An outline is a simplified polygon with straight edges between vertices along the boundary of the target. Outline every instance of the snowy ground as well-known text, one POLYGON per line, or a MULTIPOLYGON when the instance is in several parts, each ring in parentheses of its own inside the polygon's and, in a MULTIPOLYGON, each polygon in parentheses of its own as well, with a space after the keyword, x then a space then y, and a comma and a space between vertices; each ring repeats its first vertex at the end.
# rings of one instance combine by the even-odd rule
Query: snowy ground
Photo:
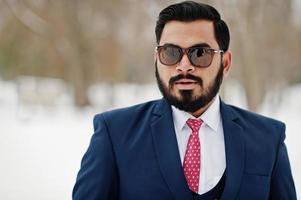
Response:
MULTIPOLYGON (((17 82, 8 82, 0 81, 0 156, 1 160, 0 169, 0 199, 9 200, 56 200, 71 199, 71 193, 80 164, 80 160, 88 145, 92 132, 92 119, 95 113, 112 108, 121 107, 161 97, 155 84, 139 86, 125 84, 116 86, 102 85, 93 87, 90 91, 93 107, 81 110, 72 107, 72 101, 69 88, 58 80, 45 81, 41 80, 21 79, 17 82)), ((262 113, 282 120, 287 123, 287 144, 297 191, 301 190, 301 164, 299 142, 299 125, 301 121, 301 85, 284 90, 280 96, 284 97, 278 107, 271 107, 276 104, 268 100, 262 107, 262 113)), ((245 105, 241 98, 232 98, 242 96, 238 86, 232 88, 236 88, 227 99, 231 102, 243 106, 245 105)))

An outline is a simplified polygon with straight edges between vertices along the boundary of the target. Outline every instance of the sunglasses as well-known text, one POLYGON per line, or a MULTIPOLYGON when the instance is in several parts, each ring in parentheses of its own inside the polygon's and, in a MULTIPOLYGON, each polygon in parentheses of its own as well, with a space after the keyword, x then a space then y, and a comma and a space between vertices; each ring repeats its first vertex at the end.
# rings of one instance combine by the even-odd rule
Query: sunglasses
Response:
POLYGON ((214 54, 223 53, 225 52, 222 50, 210 49, 212 48, 201 46, 196 46, 188 48, 182 48, 175 45, 173 45, 167 44, 169 45, 157 46, 156 49, 160 62, 165 65, 170 66, 174 65, 180 62, 184 54, 186 54, 191 64, 197 67, 205 68, 210 66, 212 62, 214 54))

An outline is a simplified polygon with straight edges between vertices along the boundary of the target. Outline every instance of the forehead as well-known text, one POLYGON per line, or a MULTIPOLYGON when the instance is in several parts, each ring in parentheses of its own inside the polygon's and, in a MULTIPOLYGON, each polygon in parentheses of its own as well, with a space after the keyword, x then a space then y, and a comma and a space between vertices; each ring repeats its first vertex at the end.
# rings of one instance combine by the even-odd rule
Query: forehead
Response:
POLYGON ((182 47, 185 48, 201 43, 207 43, 210 47, 214 48, 218 48, 218 45, 215 39, 213 22, 206 20, 196 20, 191 22, 171 21, 165 24, 161 37, 160 44, 161 45, 168 43, 174 44, 182 47))

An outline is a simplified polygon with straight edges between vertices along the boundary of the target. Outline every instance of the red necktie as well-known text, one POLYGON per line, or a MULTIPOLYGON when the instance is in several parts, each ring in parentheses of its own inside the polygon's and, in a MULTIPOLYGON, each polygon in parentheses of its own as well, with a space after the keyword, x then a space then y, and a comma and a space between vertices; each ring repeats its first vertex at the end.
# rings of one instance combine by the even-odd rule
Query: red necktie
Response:
POLYGON ((184 159, 184 165, 183 163, 184 172, 188 185, 190 189, 191 190, 196 193, 198 192, 199 185, 200 167, 200 143, 198 135, 199 129, 202 124, 202 121, 197 119, 188 119, 186 123, 192 130, 192 132, 189 138, 184 159))

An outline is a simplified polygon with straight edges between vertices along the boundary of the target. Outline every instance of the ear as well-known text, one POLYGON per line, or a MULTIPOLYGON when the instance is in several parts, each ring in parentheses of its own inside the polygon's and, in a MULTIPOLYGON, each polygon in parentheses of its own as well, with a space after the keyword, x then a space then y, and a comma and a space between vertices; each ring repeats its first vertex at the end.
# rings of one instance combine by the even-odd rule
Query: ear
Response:
POLYGON ((158 53, 156 49, 155 49, 153 54, 154 64, 156 64, 157 60, 157 55, 158 53))
POLYGON ((223 74, 224 72, 224 77, 227 77, 229 75, 229 71, 232 63, 232 52, 230 50, 226 51, 223 55, 223 61, 224 69, 223 74))

